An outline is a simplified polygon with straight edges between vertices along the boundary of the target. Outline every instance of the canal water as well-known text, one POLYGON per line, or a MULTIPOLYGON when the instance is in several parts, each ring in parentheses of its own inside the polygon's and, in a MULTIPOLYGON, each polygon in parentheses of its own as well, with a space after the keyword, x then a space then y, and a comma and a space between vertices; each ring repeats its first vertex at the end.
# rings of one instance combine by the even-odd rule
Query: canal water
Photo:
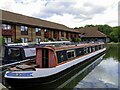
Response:
POLYGON ((116 89, 114 88, 118 89, 119 88, 120 90, 120 81, 119 83, 120 79, 120 52, 119 54, 120 48, 120 44, 113 44, 115 45, 110 44, 112 45, 107 45, 107 50, 105 56, 104 56, 102 61, 95 67, 96 68, 92 70, 83 80, 79 81, 75 87, 74 86, 74 90, 76 90, 78 88, 105 88, 103 89, 107 88, 105 89, 109 88, 116 89))
MULTIPOLYGON (((90 90, 96 88, 108 89, 109 88, 118 90, 116 89, 120 88, 119 86, 120 70, 119 72, 120 66, 120 55, 119 53, 120 49, 120 45, 118 44, 113 44, 115 45, 109 44, 108 46, 107 44, 107 49, 105 53, 98 57, 88 61, 88 62, 81 64, 80 67, 73 71, 63 77, 61 77, 57 80, 53 82, 48 83, 40 85, 38 85, 35 87, 30 87, 30 89, 35 90, 39 90, 44 89, 49 90, 47 89, 56 90, 63 89, 61 90, 67 89, 72 90, 76 90, 89 88, 90 90)), ((24 90, 26 90, 26 88, 21 89, 24 90)))

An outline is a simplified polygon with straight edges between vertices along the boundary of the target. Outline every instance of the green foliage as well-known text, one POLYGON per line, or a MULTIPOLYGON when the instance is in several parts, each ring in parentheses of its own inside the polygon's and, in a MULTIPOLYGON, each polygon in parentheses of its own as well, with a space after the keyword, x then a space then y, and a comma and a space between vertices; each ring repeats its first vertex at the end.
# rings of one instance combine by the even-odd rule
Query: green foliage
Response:
POLYGON ((115 59, 115 60, 119 60, 120 63, 119 51, 120 49, 120 44, 107 44, 107 48, 105 57, 103 58, 107 59, 111 57, 115 59))
POLYGON ((15 39, 17 40, 13 43, 22 43, 22 40, 20 39, 15 39))
POLYGON ((50 38, 47 40, 54 41, 54 39, 52 38, 50 38))
POLYGON ((71 41, 76 42, 80 42, 81 40, 81 38, 73 38, 73 40, 71 41))
POLYGON ((68 39, 66 38, 62 38, 63 41, 68 41, 68 39))
POLYGON ((3 45, 5 42, 5 40, 3 36, 0 36, 0 45, 3 45))

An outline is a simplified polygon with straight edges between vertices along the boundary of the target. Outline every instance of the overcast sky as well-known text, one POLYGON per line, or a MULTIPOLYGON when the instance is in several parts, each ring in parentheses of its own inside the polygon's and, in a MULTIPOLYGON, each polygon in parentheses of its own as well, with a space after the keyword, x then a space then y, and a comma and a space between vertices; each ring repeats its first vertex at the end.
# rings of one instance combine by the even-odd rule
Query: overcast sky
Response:
POLYGON ((93 25, 100 24, 107 24, 111 26, 117 26, 118 24, 118 1, 120 0, 0 0, 0 9, 1 9, 13 12, 19 13, 25 15, 34 17, 50 21, 55 22, 66 25, 66 26, 74 28, 74 27, 78 27, 83 26, 87 24, 95 24, 93 25))

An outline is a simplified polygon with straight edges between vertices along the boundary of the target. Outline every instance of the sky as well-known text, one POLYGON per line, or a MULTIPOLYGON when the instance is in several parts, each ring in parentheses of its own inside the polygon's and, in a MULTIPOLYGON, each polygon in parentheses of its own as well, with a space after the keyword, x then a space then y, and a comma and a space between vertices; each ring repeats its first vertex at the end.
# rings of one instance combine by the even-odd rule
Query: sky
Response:
POLYGON ((72 28, 77 27, 79 27, 87 25, 92 25, 90 24, 96 25, 103 24, 101 25, 107 24, 111 26, 118 26, 118 4, 119 0, 0 0, 0 9, 9 11, 25 15, 50 21, 62 24, 72 28))

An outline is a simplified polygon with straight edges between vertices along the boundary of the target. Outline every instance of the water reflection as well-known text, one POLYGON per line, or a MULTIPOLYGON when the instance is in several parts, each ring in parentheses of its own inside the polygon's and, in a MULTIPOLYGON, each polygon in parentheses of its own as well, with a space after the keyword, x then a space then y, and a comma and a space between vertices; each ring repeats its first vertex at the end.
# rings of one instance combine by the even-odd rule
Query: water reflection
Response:
POLYGON ((119 59, 118 51, 120 50, 120 46, 118 45, 108 45, 107 48, 106 54, 102 62, 91 72, 82 80, 76 85, 74 89, 77 88, 118 88, 118 80, 120 77, 119 78, 120 74, 118 67, 119 68, 118 66, 120 66, 119 59))
POLYGON ((104 58, 105 59, 113 58, 113 59, 118 61, 119 63, 120 61, 120 54, 119 56, 120 48, 120 44, 113 44, 115 45, 110 44, 108 45, 107 46, 106 54, 104 58))

